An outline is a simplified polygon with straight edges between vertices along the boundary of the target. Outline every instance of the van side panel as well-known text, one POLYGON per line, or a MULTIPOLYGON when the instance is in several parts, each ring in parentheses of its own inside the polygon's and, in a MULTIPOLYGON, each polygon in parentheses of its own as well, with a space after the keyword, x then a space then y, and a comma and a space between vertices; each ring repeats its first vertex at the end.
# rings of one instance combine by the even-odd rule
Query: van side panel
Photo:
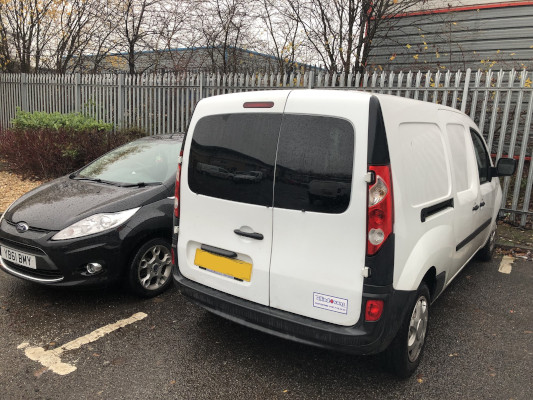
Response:
POLYGON ((395 238, 394 271, 393 287, 397 290, 413 291, 417 289, 424 275, 431 267, 435 267, 437 276, 448 269, 449 257, 453 256, 454 242, 450 220, 454 212, 453 203, 450 157, 444 130, 439 118, 437 105, 385 95, 378 95, 382 109, 389 147, 393 185, 395 218, 394 226, 395 238))

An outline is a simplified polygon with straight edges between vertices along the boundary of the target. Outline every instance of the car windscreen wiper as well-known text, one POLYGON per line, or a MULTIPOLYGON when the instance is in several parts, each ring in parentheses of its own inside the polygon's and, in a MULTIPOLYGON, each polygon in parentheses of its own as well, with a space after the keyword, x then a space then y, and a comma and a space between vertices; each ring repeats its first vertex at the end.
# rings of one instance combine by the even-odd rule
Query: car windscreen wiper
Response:
POLYGON ((82 177, 80 176, 72 175, 71 174, 70 179, 77 180, 89 181, 94 182, 106 184, 116 186, 123 186, 119 183, 105 180, 98 178, 82 177))
POLYGON ((138 187, 153 186, 162 185, 162 182, 147 182, 149 183, 143 182, 137 182, 139 183, 126 184, 122 184, 119 186, 124 187, 138 187))

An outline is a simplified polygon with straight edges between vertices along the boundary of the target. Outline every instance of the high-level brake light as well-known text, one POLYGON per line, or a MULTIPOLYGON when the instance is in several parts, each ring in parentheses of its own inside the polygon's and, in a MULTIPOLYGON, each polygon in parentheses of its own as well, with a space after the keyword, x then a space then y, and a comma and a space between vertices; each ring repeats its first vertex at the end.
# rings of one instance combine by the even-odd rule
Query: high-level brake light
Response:
POLYGON ((244 108, 271 108, 274 106, 274 102, 264 101, 262 102, 245 102, 243 105, 244 108))

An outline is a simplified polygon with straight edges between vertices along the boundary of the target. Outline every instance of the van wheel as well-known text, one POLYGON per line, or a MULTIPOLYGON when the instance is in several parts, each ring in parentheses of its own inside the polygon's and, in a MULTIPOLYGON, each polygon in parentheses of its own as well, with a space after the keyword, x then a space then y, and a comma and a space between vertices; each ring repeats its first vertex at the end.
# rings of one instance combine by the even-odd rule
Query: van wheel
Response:
POLYGON ((423 281, 417 291, 416 300, 411 306, 396 336, 386 351, 386 359, 389 366, 396 375, 402 378, 406 378, 412 375, 419 365, 423 351, 428 331, 430 300, 430 296, 429 289, 423 281))
POLYGON ((132 261, 129 268, 128 281, 129 289, 139 296, 147 298, 157 296, 168 288, 172 282, 171 275, 172 264, 171 261, 171 247, 169 241, 158 238, 149 241, 139 248, 132 261))
POLYGON ((491 260, 493 256, 495 245, 496 229, 494 229, 490 234, 488 239, 483 248, 481 248, 478 252, 476 256, 480 261, 484 261, 486 262, 491 260))

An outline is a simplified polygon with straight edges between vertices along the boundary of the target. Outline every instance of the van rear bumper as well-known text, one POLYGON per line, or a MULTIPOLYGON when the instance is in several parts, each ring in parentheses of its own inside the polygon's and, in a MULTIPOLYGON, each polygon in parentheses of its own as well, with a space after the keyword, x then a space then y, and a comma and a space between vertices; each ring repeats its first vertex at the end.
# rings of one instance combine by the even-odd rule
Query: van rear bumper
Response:
POLYGON ((219 291, 197 283, 184 277, 175 266, 173 270, 174 279, 178 285, 182 294, 195 303, 215 314, 245 326, 286 339, 306 344, 353 354, 374 354, 385 350, 396 334, 409 308, 408 305, 413 303, 417 292, 405 291, 396 291, 391 286, 383 287, 365 285, 363 297, 361 316, 358 323, 353 326, 341 326, 301 316, 248 301, 219 291), (385 303, 384 313, 378 322, 364 322, 364 306, 369 298, 376 299, 383 299, 385 303))

